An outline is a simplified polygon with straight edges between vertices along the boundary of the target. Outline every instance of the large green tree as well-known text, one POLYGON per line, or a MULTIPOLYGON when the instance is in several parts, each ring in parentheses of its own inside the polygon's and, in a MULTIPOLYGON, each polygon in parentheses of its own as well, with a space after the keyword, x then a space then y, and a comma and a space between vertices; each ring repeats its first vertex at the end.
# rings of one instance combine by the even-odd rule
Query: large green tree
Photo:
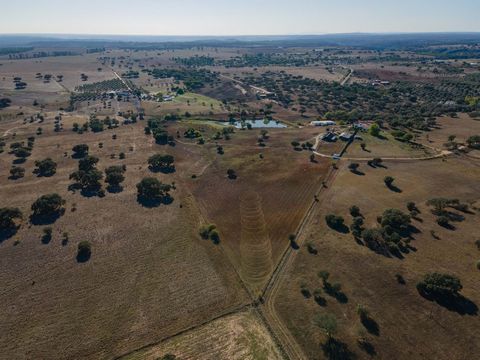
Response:
POLYGON ((60 195, 56 193, 48 194, 40 197, 32 204, 31 209, 33 212, 33 216, 51 216, 59 213, 62 209, 65 201, 60 195))

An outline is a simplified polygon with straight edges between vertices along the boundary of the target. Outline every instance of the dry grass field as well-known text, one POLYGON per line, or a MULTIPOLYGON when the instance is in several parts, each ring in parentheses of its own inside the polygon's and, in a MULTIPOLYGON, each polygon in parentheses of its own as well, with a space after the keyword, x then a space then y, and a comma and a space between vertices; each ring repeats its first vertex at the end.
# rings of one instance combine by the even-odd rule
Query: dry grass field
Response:
POLYGON ((447 117, 442 117, 437 120, 437 127, 434 131, 421 134, 420 140, 427 145, 434 146, 439 148, 443 147, 446 142, 448 142, 448 137, 452 135, 456 136, 455 141, 461 144, 465 144, 466 139, 470 136, 480 133, 480 120, 476 120, 465 114, 459 114, 459 116, 455 118, 447 117))
POLYGON ((0 163, 0 208, 18 207, 23 214, 16 232, 0 231, 0 359, 162 359, 168 353, 179 359, 400 359, 471 360, 480 355, 480 288, 479 253, 475 241, 480 239, 480 155, 477 149, 467 153, 444 151, 450 134, 462 146, 470 135, 480 134, 480 122, 463 113, 441 112, 436 104, 431 114, 442 114, 430 131, 425 131, 428 104, 449 103, 473 114, 478 107, 474 75, 465 83, 451 84, 441 100, 417 97, 417 90, 445 79, 457 81, 477 70, 463 61, 433 62, 410 51, 389 52, 347 47, 226 46, 220 41, 218 47, 165 48, 149 43, 107 47, 106 51, 74 49, 83 55, 15 59, 0 55, 0 163), (407 212, 407 202, 415 201, 420 214, 412 220, 411 241, 394 255, 378 255, 351 234, 349 207, 359 206, 366 228, 376 228, 383 211, 392 207, 407 212), (113 190, 101 179, 103 194, 75 189, 70 176, 79 166, 71 147, 87 143, 90 155, 98 157, 98 171, 113 165, 126 167, 123 187, 113 190), (312 120, 335 118, 335 133, 349 131, 355 119, 381 120, 384 126, 379 138, 361 131, 338 163, 329 156, 340 153, 346 143, 317 141, 316 155, 309 147, 327 129, 308 125, 312 120), (415 287, 425 274, 434 271, 455 274, 462 282, 463 303, 441 304, 422 297, 415 287), (137 184, 147 176, 171 185, 172 203, 151 204, 137 199, 137 184), (32 216, 32 203, 42 195, 57 193, 66 201, 59 217, 42 223, 32 216), (436 197, 454 198, 468 205, 469 211, 452 210, 451 226, 441 227, 426 201, 436 197), (332 334, 342 354, 336 357, 325 351, 326 336, 314 322, 317 315, 334 314, 338 327, 332 334), (228 119, 275 119, 287 127, 229 130, 228 119), (425 147, 393 139, 392 131, 406 117, 411 123, 406 131, 425 147), (154 153, 174 156, 174 169, 150 170, 148 160, 154 153), (49 158, 57 163, 56 173, 49 177, 36 175, 34 162, 49 158), (418 83, 418 89, 370 86, 371 79, 418 83), (332 297, 322 287, 319 271, 329 271, 331 284, 341 284, 341 291, 332 297), (342 215, 347 226, 338 231, 326 225, 326 214, 342 215), (31 155, 23 162, 15 157, 13 147, 31 142, 31 155), (384 99, 398 99, 399 118, 393 123, 384 99), (89 241, 92 252, 86 262, 77 256, 79 243, 89 241), (160 129, 168 132, 167 145, 157 144, 153 135, 160 129), (13 165, 24 167, 25 175, 15 180, 9 175, 13 165), (95 118, 106 123, 102 131, 83 130, 83 125, 93 127, 95 118), (358 305, 369 310, 369 324, 359 320, 358 305), (15 90, 15 76, 28 83, 26 89, 15 90), (372 158, 383 158, 383 164, 376 167, 366 164, 372 158), (385 186, 385 176, 394 176, 394 187, 385 186), (350 82, 341 83, 350 69, 355 70, 350 82), (161 95, 175 95, 171 101, 155 101, 161 95), (118 120, 118 126, 107 128, 108 117, 118 120), (48 227, 53 228, 50 240, 42 235, 48 227), (347 167, 354 162, 360 163, 355 173, 347 167), (178 70, 159 75, 153 69, 178 70), (194 57, 207 57, 208 66, 194 57), (282 74, 292 75, 285 83, 282 74), (52 74, 50 82, 41 76, 52 74))
MULTIPOLYGON (((135 184, 144 176, 152 176, 145 163, 149 155, 165 149, 146 141, 141 123, 95 134, 89 133, 78 135, 69 130, 59 133, 47 130, 36 139, 32 156, 22 165, 26 170, 25 178, 10 181, 7 175, 13 156, 5 152, 0 155, 2 172, 0 177, 2 206, 15 206, 21 208, 25 216, 22 227, 14 237, 4 240, 0 245, 2 263, 1 318, 1 346, 7 358, 102 358, 120 355, 183 330, 245 303, 247 299, 228 260, 217 246, 200 240, 197 234, 201 219, 196 203, 176 174, 155 176, 166 182, 177 182, 177 190, 173 192, 174 203, 156 208, 146 208, 137 203, 135 184), (107 193, 104 198, 88 197, 66 190, 70 182, 68 175, 75 169, 77 160, 70 158, 71 148, 76 143, 87 143, 90 147, 90 153, 100 158, 99 170, 116 163, 127 167, 124 189, 121 193, 107 193), (53 225, 53 238, 47 245, 41 242, 43 226, 29 225, 30 205, 39 195, 57 192, 66 199, 66 212, 53 225), (51 156, 58 164, 58 173, 49 178, 40 178, 32 173, 34 161, 51 156), (75 259, 77 244, 83 240, 91 241, 93 256, 87 263, 78 263, 75 259), (117 159, 120 152, 126 152, 126 160, 117 159), (64 233, 68 233, 68 242, 62 245, 64 233), (116 159, 110 159, 110 154, 116 154, 116 159), (114 132, 118 139, 111 139, 114 132)), ((189 166, 189 160, 178 147, 177 167, 180 172, 189 166)), ((15 140, 20 141, 33 133, 33 129, 19 132, 15 140)), ((43 126, 53 128, 52 118, 43 126)))
POLYGON ((280 353, 267 330, 253 311, 247 310, 218 319, 198 328, 166 341, 122 358, 122 360, 144 360, 157 359, 167 354, 175 354, 176 358, 182 360, 190 359, 195 360, 223 359, 242 360, 278 360, 283 359, 280 353))
POLYGON ((271 243, 273 264, 275 264, 289 243, 288 235, 294 233, 302 218, 304 213, 309 206, 325 175, 330 162, 320 158, 314 163, 309 161, 310 151, 295 151, 289 143, 294 139, 304 141, 310 140, 314 129, 304 128, 303 132, 292 129, 269 129, 269 138, 266 142, 267 147, 259 147, 256 142, 260 130, 237 130, 230 141, 219 141, 224 150, 224 155, 217 154, 216 146, 208 145, 191 145, 197 152, 201 151, 202 157, 197 160, 197 172, 191 172, 198 178, 189 181, 189 187, 196 198, 207 219, 218 227, 222 241, 231 260, 241 273, 242 266, 241 251, 241 233, 240 198, 251 191, 259 194, 267 230, 271 243), (236 170, 237 178, 233 180, 227 177, 228 168, 236 170))
POLYGON ((466 220, 454 224, 455 230, 444 229, 437 224, 425 202, 433 197, 457 198, 464 202, 478 204, 480 189, 480 164, 458 157, 443 160, 412 162, 385 162, 386 168, 372 168, 362 164, 360 170, 366 174, 362 176, 351 173, 346 166, 342 166, 325 198, 304 234, 304 244, 312 244, 318 251, 318 255, 310 254, 304 246, 298 251, 292 270, 287 274, 276 302, 277 310, 309 358, 323 358, 321 344, 326 339, 312 321, 316 314, 332 313, 337 317, 338 329, 336 336, 348 349, 344 358, 371 358, 368 354, 357 345, 357 338, 367 338, 370 344, 369 352, 382 359, 406 359, 417 358, 440 359, 473 359, 480 351, 478 338, 480 293, 477 285, 480 279, 480 273, 474 266, 480 255, 474 242, 480 237, 478 208, 462 215, 466 220), (408 253, 404 253, 402 259, 382 256, 357 243, 351 234, 343 234, 329 228, 325 223, 324 216, 331 213, 343 216, 350 226, 349 206, 358 205, 368 228, 376 226, 376 217, 388 208, 397 208, 406 211, 407 201, 415 201, 420 211, 420 221, 412 220, 417 230, 408 253), (415 286, 425 273, 434 271, 452 273, 461 279, 464 288, 462 293, 473 305, 452 309, 448 309, 419 295, 415 286), (323 292, 324 303, 315 301, 313 295, 307 299, 301 292, 302 285, 312 293, 323 286, 317 273, 324 270, 330 272, 330 281, 340 284, 345 297, 339 301, 323 292), (367 308, 374 323, 369 332, 360 322, 356 309, 359 304, 367 308), (384 185, 382 178, 387 175, 393 176, 401 192, 393 192, 384 185), (398 273, 406 280, 404 286, 395 279, 398 273))

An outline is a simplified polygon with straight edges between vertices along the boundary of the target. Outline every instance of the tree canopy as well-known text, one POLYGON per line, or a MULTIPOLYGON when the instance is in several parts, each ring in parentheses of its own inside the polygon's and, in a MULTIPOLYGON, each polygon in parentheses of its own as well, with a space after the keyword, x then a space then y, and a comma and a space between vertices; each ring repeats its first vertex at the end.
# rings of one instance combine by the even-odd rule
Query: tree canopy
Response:
POLYGON ((65 201, 60 195, 56 193, 44 195, 40 197, 32 204, 31 209, 33 212, 33 216, 50 216, 54 215, 58 213, 62 210, 65 201))

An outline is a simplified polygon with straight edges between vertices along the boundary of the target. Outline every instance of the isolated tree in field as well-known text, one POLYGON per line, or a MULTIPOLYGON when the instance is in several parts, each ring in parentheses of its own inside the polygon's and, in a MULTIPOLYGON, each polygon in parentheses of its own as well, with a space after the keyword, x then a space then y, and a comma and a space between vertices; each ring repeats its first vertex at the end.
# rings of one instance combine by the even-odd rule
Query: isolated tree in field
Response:
POLYGON ((23 216, 21 211, 17 208, 5 207, 4 208, 0 208, 0 231, 7 231, 12 230, 16 228, 16 225, 15 220, 21 220, 23 216))
POLYGON ((31 209, 33 212, 33 216, 51 216, 55 215, 59 213, 63 210, 63 205, 65 204, 65 200, 57 193, 50 194, 44 195, 40 197, 32 204, 31 209))
POLYGON ((413 211, 418 211, 418 209, 415 203, 416 202, 408 202, 406 206, 408 210, 408 211, 412 212, 413 211))
POLYGON ((91 256, 91 246, 90 242, 86 241, 82 241, 78 244, 77 251, 77 261, 80 262, 84 262, 88 260, 91 256))
POLYGON ((10 178, 13 179, 18 179, 24 177, 25 171, 25 170, 23 167, 13 166, 12 167, 10 170, 10 178))
POLYGON ((359 163, 350 163, 348 167, 353 173, 356 173, 357 172, 359 167, 359 163))
POLYGON ((231 169, 228 169, 227 171, 227 175, 229 179, 236 179, 237 177, 235 170, 231 169))
POLYGON ((385 176, 384 178, 384 182, 386 185, 386 186, 390 188, 392 185, 394 181, 394 178, 390 176, 385 176))
POLYGON ((216 225, 212 224, 210 224, 201 227, 199 232, 200 236, 204 239, 209 239, 210 235, 210 232, 216 229, 216 225))
POLYGON ((57 164, 50 158, 46 158, 46 159, 38 161, 35 162, 36 169, 33 171, 39 176, 44 176, 48 177, 54 175, 56 172, 57 164))
POLYGON ((448 297, 458 295, 458 292, 462 289, 462 285, 460 280, 456 276, 448 274, 439 273, 433 272, 435 273, 427 273, 424 277, 422 281, 417 284, 417 289, 421 292, 428 295, 440 296, 444 296, 448 297))
POLYGON ((174 158, 172 155, 164 154, 155 154, 150 157, 149 157, 148 161, 149 167, 153 170, 165 170, 170 171, 175 169, 174 162, 174 158))
POLYGON ((89 149, 88 145, 84 144, 78 144, 73 147, 72 150, 74 154, 74 157, 79 158, 86 156, 88 153, 89 149))
POLYGON ((140 199, 149 200, 161 200, 165 197, 170 195, 168 193, 171 189, 171 185, 167 184, 164 184, 157 179, 152 177, 142 178, 141 182, 136 185, 137 189, 137 194, 140 199))
POLYGON ((373 136, 378 137, 380 134, 381 130, 378 124, 375 123, 371 125, 369 129, 369 133, 373 136))
POLYGON ((337 321, 335 315, 330 313, 326 313, 328 314, 319 314, 315 316, 314 320, 314 324, 322 330, 328 338, 330 338, 334 336, 337 330, 337 321))
POLYGON ((381 165, 383 161, 382 159, 377 157, 378 158, 373 158, 372 160, 372 164, 375 166, 379 166, 381 165))

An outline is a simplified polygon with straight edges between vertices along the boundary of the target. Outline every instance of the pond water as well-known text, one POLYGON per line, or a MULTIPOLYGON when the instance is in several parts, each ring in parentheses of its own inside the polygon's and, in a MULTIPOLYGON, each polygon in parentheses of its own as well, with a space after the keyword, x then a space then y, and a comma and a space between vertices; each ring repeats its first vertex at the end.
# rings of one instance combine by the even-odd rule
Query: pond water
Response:
POLYGON ((239 129, 243 127, 247 128, 249 126, 246 124, 250 124, 252 128, 284 128, 288 127, 284 124, 278 121, 274 120, 267 120, 259 119, 257 120, 253 120, 237 121, 232 124, 234 127, 239 128, 239 129))

